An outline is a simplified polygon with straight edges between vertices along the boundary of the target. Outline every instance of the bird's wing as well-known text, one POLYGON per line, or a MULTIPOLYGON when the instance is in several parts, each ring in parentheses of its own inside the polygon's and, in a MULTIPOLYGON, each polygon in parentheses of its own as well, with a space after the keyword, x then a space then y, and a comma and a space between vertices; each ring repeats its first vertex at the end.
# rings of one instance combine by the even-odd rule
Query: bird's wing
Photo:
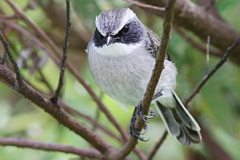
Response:
MULTIPOLYGON (((146 27, 147 33, 147 39, 145 43, 146 43, 146 48, 149 53, 152 54, 153 57, 156 58, 156 56, 160 48, 160 40, 157 34, 153 32, 153 31, 146 27)), ((171 57, 169 53, 170 52, 167 52, 166 57, 167 60, 172 61, 171 57)))

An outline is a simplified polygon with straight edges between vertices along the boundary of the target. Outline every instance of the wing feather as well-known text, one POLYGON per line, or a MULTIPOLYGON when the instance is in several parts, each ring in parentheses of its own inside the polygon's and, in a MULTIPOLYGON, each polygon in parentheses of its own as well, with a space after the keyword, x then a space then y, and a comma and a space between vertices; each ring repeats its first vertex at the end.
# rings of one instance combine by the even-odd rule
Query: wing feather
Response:
MULTIPOLYGON (((146 48, 149 53, 152 54, 153 57, 156 58, 157 53, 160 47, 160 40, 157 34, 153 32, 153 31, 146 27, 147 33, 146 48)), ((172 59, 169 53, 170 52, 167 52, 166 57, 167 60, 172 61, 172 59)))

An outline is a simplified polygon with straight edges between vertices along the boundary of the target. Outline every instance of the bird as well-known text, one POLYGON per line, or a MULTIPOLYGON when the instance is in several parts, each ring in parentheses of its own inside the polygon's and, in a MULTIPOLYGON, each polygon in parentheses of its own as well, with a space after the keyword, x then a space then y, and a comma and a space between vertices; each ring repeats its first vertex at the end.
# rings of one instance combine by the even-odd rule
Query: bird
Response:
MULTIPOLYGON (((155 115, 142 117, 141 110, 139 104, 143 98, 155 64, 156 56, 161 42, 156 33, 155 33, 143 24, 132 10, 128 8, 118 8, 116 9, 108 10, 101 13, 97 16, 95 21, 96 27, 95 31, 87 47, 86 51, 90 72, 96 83, 103 92, 121 104, 128 106, 135 106, 137 110, 137 114, 144 120, 144 118, 153 118, 155 115)), ((167 131, 183 145, 189 145, 193 143, 200 143, 202 139, 200 131, 200 127, 196 121, 185 107, 175 92, 176 84, 177 70, 173 61, 169 53, 165 56, 164 67, 158 83, 155 90, 155 97, 152 101, 155 105, 166 127, 167 131)), ((130 132, 134 137, 144 141, 144 139, 135 133, 133 125, 131 125, 130 132)))

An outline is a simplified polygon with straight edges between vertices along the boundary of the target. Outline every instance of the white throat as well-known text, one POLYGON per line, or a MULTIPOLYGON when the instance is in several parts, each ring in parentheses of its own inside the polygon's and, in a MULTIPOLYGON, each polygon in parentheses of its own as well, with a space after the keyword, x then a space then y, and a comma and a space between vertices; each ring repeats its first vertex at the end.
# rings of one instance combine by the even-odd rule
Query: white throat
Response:
POLYGON ((110 46, 105 45, 100 48, 101 47, 97 48, 97 47, 95 48, 98 53, 104 56, 109 57, 117 57, 126 55, 131 54, 131 53, 136 51, 142 48, 140 43, 132 44, 115 43, 113 44, 108 45, 110 46))

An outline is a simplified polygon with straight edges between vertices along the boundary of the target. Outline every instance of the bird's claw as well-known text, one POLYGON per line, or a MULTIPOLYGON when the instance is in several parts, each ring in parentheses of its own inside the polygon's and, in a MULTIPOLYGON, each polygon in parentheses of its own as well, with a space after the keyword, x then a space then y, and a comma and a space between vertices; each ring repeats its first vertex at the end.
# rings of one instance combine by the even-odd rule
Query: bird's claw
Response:
POLYGON ((135 109, 133 113, 132 119, 131 120, 130 129, 130 133, 133 137, 138 139, 142 141, 149 141, 149 139, 145 139, 142 137, 140 137, 140 134, 143 135, 147 133, 147 124, 145 124, 150 122, 146 120, 149 118, 150 119, 155 117, 156 116, 155 112, 151 111, 153 110, 150 111, 151 115, 149 116, 145 115, 141 112, 143 112, 142 104, 141 106, 142 103, 140 102, 135 109), (139 116, 144 122, 143 128, 143 132, 142 133, 135 130, 136 115, 140 115, 139 116))
POLYGON ((148 119, 151 119, 155 117, 156 117, 156 113, 152 110, 150 110, 150 116, 146 116, 146 115, 144 116, 148 119))

